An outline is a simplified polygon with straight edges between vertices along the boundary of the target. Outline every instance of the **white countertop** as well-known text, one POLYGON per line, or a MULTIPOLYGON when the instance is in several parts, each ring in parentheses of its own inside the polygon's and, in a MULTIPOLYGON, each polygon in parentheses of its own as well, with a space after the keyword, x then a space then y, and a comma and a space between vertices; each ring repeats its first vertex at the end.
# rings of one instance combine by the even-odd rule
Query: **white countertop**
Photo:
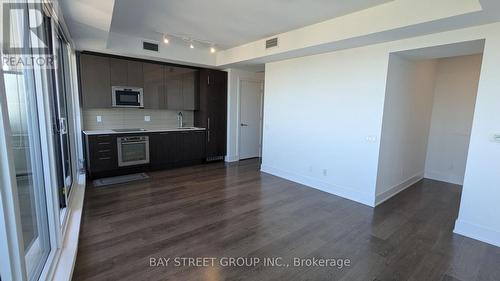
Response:
POLYGON ((99 130, 84 130, 83 133, 87 135, 96 135, 117 134, 127 134, 148 133, 162 132, 175 131, 188 131, 205 130, 205 128, 193 127, 187 127, 183 128, 173 128, 151 129, 142 130, 134 131, 118 132, 111 130, 113 129, 99 130))

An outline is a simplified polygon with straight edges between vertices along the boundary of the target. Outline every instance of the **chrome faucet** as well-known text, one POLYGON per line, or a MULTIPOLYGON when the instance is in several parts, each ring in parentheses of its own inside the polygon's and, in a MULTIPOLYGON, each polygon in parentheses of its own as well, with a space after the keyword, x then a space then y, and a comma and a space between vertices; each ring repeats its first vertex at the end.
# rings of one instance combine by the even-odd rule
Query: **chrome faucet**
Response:
POLYGON ((178 128, 182 128, 183 126, 183 115, 181 111, 179 111, 177 115, 178 127, 178 128))

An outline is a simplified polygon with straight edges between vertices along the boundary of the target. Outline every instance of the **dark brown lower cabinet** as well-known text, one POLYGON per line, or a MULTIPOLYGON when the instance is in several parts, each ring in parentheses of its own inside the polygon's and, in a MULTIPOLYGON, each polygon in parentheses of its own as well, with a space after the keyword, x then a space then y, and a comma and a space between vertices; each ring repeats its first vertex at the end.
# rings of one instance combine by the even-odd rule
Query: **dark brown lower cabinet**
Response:
POLYGON ((206 158, 206 132, 203 130, 192 130, 188 131, 176 131, 144 134, 149 136, 150 164, 122 167, 118 167, 117 137, 123 135, 99 135, 85 136, 87 160, 87 171, 90 178, 97 178, 141 172, 152 170, 163 169, 203 163, 206 158))
POLYGON ((109 172, 117 170, 118 168, 117 145, 116 136, 112 135, 94 135, 85 137, 86 145, 86 156, 87 172, 91 178, 99 177, 100 174, 105 174, 109 172))
POLYGON ((163 132, 161 133, 155 133, 150 136, 150 159, 152 167, 161 167, 165 166, 172 165, 180 161, 180 156, 179 152, 181 145, 180 132, 163 132))
POLYGON ((181 157, 182 161, 190 163, 198 161, 202 159, 206 158, 206 150, 205 131, 187 131, 185 132, 180 132, 181 136, 181 157))

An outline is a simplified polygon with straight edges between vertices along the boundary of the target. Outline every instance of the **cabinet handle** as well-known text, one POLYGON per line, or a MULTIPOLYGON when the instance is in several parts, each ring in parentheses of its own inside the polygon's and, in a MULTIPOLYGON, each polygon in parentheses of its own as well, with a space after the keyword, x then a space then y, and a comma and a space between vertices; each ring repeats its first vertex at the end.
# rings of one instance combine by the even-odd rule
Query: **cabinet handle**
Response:
POLYGON ((99 160, 109 160, 112 158, 110 157, 103 157, 99 158, 99 160))
POLYGON ((210 142, 210 131, 207 131, 207 142, 210 142))
POLYGON ((207 84, 210 85, 210 77, 211 76, 207 75, 207 84))
POLYGON ((209 123, 207 125, 207 129, 210 130, 210 118, 206 118, 208 119, 207 123, 209 123))
POLYGON ((160 133, 160 135, 167 135, 171 133, 169 133, 160 133))
POLYGON ((110 150, 111 149, 106 149, 105 150, 101 150, 97 151, 101 153, 102 152, 109 152, 110 150))
POLYGON ((98 143, 98 145, 108 145, 111 143, 107 142, 100 142, 102 143, 98 143))
POLYGON ((109 135, 98 135, 97 138, 104 138, 109 137, 109 135))

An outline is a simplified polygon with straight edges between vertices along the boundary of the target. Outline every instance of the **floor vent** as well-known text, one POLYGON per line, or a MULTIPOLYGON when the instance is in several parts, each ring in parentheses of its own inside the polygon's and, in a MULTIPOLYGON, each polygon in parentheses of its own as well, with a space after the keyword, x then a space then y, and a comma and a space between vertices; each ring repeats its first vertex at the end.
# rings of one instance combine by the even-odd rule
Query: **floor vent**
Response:
POLYGON ((146 50, 158 52, 159 45, 155 43, 147 42, 143 41, 143 49, 146 50))
POLYGON ((126 183, 134 181, 147 179, 150 177, 145 173, 139 173, 137 174, 133 174, 120 176, 104 178, 95 180, 93 182, 93 186, 95 187, 99 187, 118 184, 126 183))
POLYGON ((206 160, 207 162, 218 161, 224 160, 224 156, 210 156, 212 157, 207 157, 206 160))
POLYGON ((266 40, 266 49, 273 48, 273 47, 277 47, 278 45, 278 38, 276 37, 274 38, 273 38, 266 40))

